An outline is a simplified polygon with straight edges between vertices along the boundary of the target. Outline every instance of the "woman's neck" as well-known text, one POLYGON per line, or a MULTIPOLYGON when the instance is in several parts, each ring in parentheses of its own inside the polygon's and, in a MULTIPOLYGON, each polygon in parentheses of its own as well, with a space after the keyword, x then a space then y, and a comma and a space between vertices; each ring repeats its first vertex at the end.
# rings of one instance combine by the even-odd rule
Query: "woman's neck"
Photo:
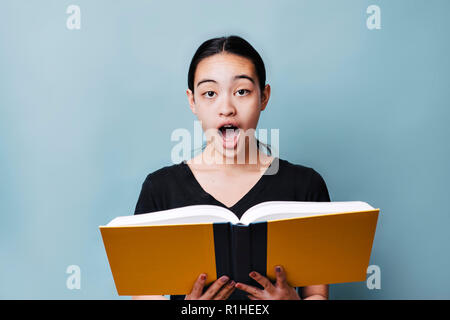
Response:
POLYGON ((257 171, 255 170, 264 171, 268 168, 274 158, 262 152, 258 149, 252 152, 247 151, 252 148, 246 147, 244 154, 234 154, 234 156, 228 157, 222 154, 215 149, 212 143, 209 143, 202 153, 189 160, 188 163, 191 165, 197 166, 201 168, 207 168, 211 170, 218 170, 235 174, 242 172, 257 171))

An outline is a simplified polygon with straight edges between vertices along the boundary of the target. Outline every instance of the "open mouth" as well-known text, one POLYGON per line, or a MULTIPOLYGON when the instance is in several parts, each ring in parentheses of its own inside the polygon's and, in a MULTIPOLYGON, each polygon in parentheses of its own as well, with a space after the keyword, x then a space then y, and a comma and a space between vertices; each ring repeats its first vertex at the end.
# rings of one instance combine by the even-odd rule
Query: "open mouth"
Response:
POLYGON ((232 148, 236 147, 238 139, 240 133, 240 129, 237 127, 231 124, 226 124, 228 125, 221 126, 218 130, 219 133, 223 140, 223 147, 226 148, 232 148))

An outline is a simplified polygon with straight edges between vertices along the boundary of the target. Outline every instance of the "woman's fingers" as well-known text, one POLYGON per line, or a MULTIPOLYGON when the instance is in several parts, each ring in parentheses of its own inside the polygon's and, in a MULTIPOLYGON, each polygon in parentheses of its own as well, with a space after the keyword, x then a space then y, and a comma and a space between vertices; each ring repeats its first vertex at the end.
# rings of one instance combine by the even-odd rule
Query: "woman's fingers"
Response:
POLYGON ((229 282, 223 287, 221 289, 214 297, 213 299, 216 300, 226 300, 232 293, 235 289, 235 283, 233 280, 229 282))
POLYGON ((229 278, 229 277, 224 275, 215 281, 214 282, 201 297, 201 299, 209 300, 213 298, 220 289, 228 282, 229 278))
POLYGON ((275 269, 276 279, 276 283, 277 287, 285 287, 287 286, 286 275, 284 268, 281 266, 276 266, 275 269))
POLYGON ((202 294, 206 281, 206 274, 201 274, 196 281, 190 294, 186 297, 187 299, 224 300, 228 298, 236 288, 248 292, 250 300, 263 299, 266 294, 272 295, 276 292, 276 288, 286 288, 288 285, 286 279, 286 274, 283 267, 279 266, 275 266, 276 280, 276 287, 272 283, 269 279, 254 271, 250 272, 250 277, 262 285, 264 289, 262 290, 253 286, 240 283, 235 284, 234 280, 229 282, 229 276, 223 276, 215 281, 206 291, 206 292, 202 294))
POLYGON ((262 299, 263 294, 263 290, 261 290, 255 287, 241 283, 237 282, 235 286, 237 289, 242 290, 248 293, 252 296, 258 299, 262 299))
POLYGON ((264 296, 268 294, 270 295, 274 293, 275 292, 275 288, 274 286, 269 279, 263 276, 257 272, 256 271, 252 271, 249 276, 253 278, 253 279, 263 286, 264 289, 262 290, 253 286, 248 285, 241 283, 237 283, 235 288, 245 291, 250 294, 248 297, 253 300, 260 299, 264 299, 264 296))
POLYGON ((276 286, 273 285, 271 281, 267 278, 256 272, 251 272, 250 276, 265 288, 262 290, 253 286, 248 285, 241 283, 236 283, 236 288, 244 291, 250 294, 247 297, 251 300, 286 300, 284 299, 293 300, 297 300, 300 298, 295 289, 289 286, 286 279, 286 274, 284 268, 280 266, 276 266, 275 270, 276 276, 276 286))
POLYGON ((186 299, 198 299, 202 294, 203 289, 206 281, 206 274, 200 274, 200 275, 195 282, 192 289, 191 293, 187 296, 186 295, 186 299))
POLYGON ((270 293, 272 293, 275 289, 275 288, 269 279, 263 276, 257 272, 256 271, 252 271, 250 274, 250 276, 260 284, 263 286, 264 290, 265 290, 270 293))

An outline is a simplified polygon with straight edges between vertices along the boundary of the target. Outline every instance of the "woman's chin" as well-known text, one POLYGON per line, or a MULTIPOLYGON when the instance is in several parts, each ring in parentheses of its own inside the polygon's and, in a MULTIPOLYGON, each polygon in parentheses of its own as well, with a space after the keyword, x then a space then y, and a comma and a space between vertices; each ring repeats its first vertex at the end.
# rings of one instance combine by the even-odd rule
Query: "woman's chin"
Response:
POLYGON ((231 159, 231 161, 235 161, 233 160, 239 153, 239 151, 236 145, 227 145, 224 144, 216 146, 216 150, 220 156, 225 157, 223 158, 231 159))

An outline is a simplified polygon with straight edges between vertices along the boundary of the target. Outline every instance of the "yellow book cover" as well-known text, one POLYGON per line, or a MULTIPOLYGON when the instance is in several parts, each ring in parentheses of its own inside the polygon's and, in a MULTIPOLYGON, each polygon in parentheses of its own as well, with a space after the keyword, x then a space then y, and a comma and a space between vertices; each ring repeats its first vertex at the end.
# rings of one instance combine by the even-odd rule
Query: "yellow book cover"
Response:
POLYGON ((275 279, 274 267, 281 264, 285 269, 288 283, 294 287, 360 281, 364 281, 369 263, 379 210, 362 201, 328 202, 269 201, 261 203, 247 210, 239 220, 232 212, 223 207, 208 205, 196 205, 138 215, 118 217, 106 225, 99 227, 118 295, 169 295, 188 294, 200 273, 207 273, 209 284, 225 274, 236 281, 253 284, 248 272, 255 270, 271 279, 275 279))

